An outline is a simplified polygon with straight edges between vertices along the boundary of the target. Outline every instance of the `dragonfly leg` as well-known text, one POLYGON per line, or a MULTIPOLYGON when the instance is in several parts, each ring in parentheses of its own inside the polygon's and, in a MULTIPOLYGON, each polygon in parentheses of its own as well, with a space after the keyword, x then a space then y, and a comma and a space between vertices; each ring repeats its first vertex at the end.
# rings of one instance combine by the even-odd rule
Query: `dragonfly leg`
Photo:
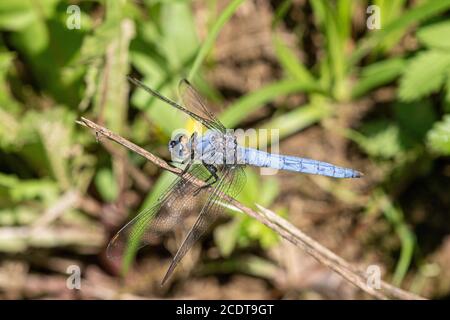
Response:
POLYGON ((217 172, 217 168, 214 165, 210 164, 203 163, 203 164, 211 175, 205 180, 205 185, 200 187, 194 192, 194 196, 196 196, 201 190, 209 187, 215 183, 217 182, 218 178, 217 172), (212 179, 214 179, 213 181, 209 181, 212 179))
POLYGON ((213 184, 218 180, 217 169, 214 165, 208 164, 204 164, 209 173, 211 174, 205 182, 207 182, 213 178, 215 180, 208 183, 204 186, 201 187, 204 188, 211 186, 213 184))
POLYGON ((190 143, 191 147, 190 154, 189 158, 184 159, 181 163, 184 164, 188 163, 187 164, 185 168, 184 168, 181 174, 182 177, 185 173, 187 173, 191 166, 194 161, 195 155, 195 148, 194 144, 197 137, 197 132, 195 132, 191 135, 190 139, 190 143))
POLYGON ((185 159, 187 160, 179 161, 172 161, 168 162, 169 166, 173 167, 171 168, 182 169, 182 172, 178 175, 182 176, 188 171, 191 165, 191 163, 187 161, 190 159, 185 159), (183 167, 179 165, 186 165, 186 162, 188 165, 183 168, 183 167))
POLYGON ((185 168, 183 170, 181 174, 181 176, 184 176, 185 173, 187 173, 191 166, 193 162, 194 161, 189 161, 185 168))

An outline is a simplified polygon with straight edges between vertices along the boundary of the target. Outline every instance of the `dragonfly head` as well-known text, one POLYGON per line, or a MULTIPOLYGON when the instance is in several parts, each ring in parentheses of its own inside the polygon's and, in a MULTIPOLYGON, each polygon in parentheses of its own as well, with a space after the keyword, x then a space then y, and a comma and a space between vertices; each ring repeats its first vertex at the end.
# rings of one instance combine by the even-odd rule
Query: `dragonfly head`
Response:
POLYGON ((170 141, 168 146, 171 154, 172 160, 181 161, 182 161, 188 158, 190 154, 190 150, 189 141, 188 137, 184 134, 178 134, 171 140, 170 141))

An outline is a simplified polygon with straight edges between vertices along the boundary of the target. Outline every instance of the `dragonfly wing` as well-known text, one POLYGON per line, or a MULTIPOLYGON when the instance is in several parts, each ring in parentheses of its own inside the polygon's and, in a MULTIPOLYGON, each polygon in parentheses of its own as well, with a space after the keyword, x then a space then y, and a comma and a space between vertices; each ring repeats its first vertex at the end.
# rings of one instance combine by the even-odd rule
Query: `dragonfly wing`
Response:
POLYGON ((244 169, 245 166, 241 165, 238 165, 233 169, 234 171, 230 178, 230 186, 227 192, 227 194, 234 198, 235 197, 241 192, 246 183, 246 175, 244 169))
POLYGON ((194 196, 194 192, 198 187, 192 183, 192 177, 204 180, 209 176, 209 172, 201 164, 194 164, 188 172, 191 178, 178 177, 162 194, 156 203, 152 206, 145 209, 123 227, 111 240, 107 248, 107 256, 111 259, 115 259, 123 255, 129 246, 137 246, 133 249, 137 250, 150 243, 154 243, 160 236, 170 231, 179 224, 180 221, 185 218, 186 214, 195 209, 200 197, 194 196))
POLYGON ((226 129, 225 127, 207 107, 205 102, 202 97, 186 79, 182 79, 179 84, 179 94, 183 102, 185 107, 202 118, 204 121, 204 125, 209 129, 216 130, 225 133, 226 129))
POLYGON ((161 285, 163 285, 171 275, 178 264, 190 249, 201 237, 216 220, 220 215, 224 208, 224 206, 220 203, 224 201, 220 197, 220 193, 228 194, 231 196, 236 196, 242 188, 242 182, 245 182, 245 174, 241 167, 234 167, 224 166, 222 168, 220 178, 212 188, 204 189, 203 193, 208 193, 209 195, 201 210, 197 219, 193 226, 188 233, 173 259, 162 281, 161 285))

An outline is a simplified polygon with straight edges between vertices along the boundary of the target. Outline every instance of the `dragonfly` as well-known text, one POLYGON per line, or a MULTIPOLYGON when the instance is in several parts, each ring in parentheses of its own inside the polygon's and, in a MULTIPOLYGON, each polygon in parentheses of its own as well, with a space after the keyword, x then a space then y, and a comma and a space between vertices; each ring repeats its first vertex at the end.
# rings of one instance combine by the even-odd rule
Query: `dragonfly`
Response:
POLYGON ((224 126, 208 108, 201 96, 186 79, 179 82, 179 92, 182 102, 178 103, 171 100, 132 77, 128 77, 132 83, 168 105, 183 112, 197 121, 208 130, 200 137, 196 131, 189 137, 184 134, 177 134, 169 141, 168 146, 173 161, 184 166, 182 172, 161 195, 154 204, 146 208, 119 230, 111 240, 107 248, 107 257, 114 259, 123 254, 125 247, 131 243, 135 244, 137 250, 154 241, 177 226, 182 225, 186 211, 198 210, 198 216, 179 247, 171 262, 160 285, 164 285, 184 256, 218 218, 227 206, 220 195, 226 194, 235 198, 245 185, 246 179, 244 169, 246 165, 340 178, 358 178, 363 175, 359 171, 316 160, 285 155, 275 154, 239 145, 235 134, 224 126), (199 179, 205 183, 200 187, 193 181, 199 179))

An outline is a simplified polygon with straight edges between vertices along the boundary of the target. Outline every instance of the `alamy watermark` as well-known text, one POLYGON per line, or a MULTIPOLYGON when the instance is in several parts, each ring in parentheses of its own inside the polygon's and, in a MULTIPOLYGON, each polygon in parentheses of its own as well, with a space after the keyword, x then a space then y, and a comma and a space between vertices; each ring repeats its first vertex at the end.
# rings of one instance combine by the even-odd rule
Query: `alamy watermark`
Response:
POLYGON ((69 15, 66 20, 66 25, 69 30, 77 29, 81 29, 81 11, 79 6, 77 5, 71 5, 67 7, 66 13, 69 15))
POLYGON ((367 267, 366 272, 366 276, 367 278, 366 283, 368 287, 375 289, 381 289, 381 270, 379 266, 377 265, 371 265, 367 267))
POLYGON ((81 288, 81 270, 79 266, 77 265, 71 265, 67 267, 66 273, 69 275, 66 281, 66 287, 70 290, 80 290, 81 288))
POLYGON ((369 30, 373 30, 377 29, 377 30, 381 29, 381 10, 379 6, 375 5, 371 5, 367 7, 366 13, 371 15, 367 17, 366 24, 366 25, 369 30))

